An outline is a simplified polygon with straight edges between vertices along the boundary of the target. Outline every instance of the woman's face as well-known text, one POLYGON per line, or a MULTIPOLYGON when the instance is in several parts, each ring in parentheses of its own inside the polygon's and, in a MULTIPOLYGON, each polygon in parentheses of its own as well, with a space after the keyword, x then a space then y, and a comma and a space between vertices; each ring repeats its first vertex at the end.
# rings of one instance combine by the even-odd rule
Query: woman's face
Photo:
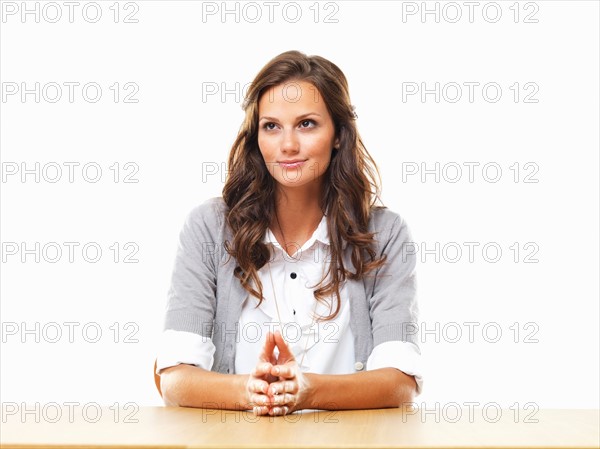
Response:
POLYGON ((259 127, 258 136, 258 144, 268 170, 280 186, 296 188, 301 186, 320 185, 322 178, 330 163, 332 148, 337 147, 339 142, 335 135, 334 124, 321 95, 314 85, 305 81, 290 81, 271 88, 264 92, 258 104, 259 127))

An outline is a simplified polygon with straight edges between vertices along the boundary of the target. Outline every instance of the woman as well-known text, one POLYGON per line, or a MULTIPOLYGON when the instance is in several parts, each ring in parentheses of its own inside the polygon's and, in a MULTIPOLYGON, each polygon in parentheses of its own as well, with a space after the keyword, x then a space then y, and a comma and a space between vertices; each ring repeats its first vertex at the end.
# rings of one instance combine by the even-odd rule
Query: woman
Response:
POLYGON ((415 256, 405 249, 411 235, 402 217, 374 201, 379 199, 378 169, 359 137, 345 76, 336 65, 321 57, 290 51, 275 57, 259 72, 249 88, 244 103, 245 119, 229 155, 228 175, 222 197, 212 198, 191 211, 181 232, 166 312, 165 328, 156 368, 165 404, 194 407, 253 410, 257 415, 283 415, 304 409, 356 409, 398 407, 420 393, 419 349, 415 331, 418 310, 415 293, 415 256))

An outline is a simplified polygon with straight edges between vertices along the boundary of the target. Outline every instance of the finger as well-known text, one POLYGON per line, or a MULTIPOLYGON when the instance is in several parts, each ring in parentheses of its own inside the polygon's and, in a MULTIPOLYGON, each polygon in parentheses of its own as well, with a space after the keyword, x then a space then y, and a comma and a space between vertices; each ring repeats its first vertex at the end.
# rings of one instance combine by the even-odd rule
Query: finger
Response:
POLYGON ((269 384, 264 381, 258 380, 250 383, 250 391, 253 393, 261 393, 265 394, 268 392, 269 384))
POLYGON ((274 407, 270 409, 269 415, 274 416, 281 416, 286 414, 289 409, 287 406, 283 406, 281 407, 274 407))
POLYGON ((293 381, 279 381, 281 382, 276 382, 269 384, 267 394, 271 395, 271 396, 280 394, 289 393, 296 393, 298 390, 298 383, 293 381))
POLYGON ((295 395, 288 393, 287 393, 279 395, 273 396, 270 403, 271 407, 278 406, 289 405, 287 406, 296 404, 297 398, 295 395))
POLYGON ((292 367, 291 366, 279 365, 274 365, 270 372, 272 376, 279 377, 286 379, 292 379, 296 377, 295 373, 292 367))
POLYGON ((254 406, 253 409, 253 414, 256 416, 267 415, 271 412, 270 411, 269 407, 265 406, 254 406))
POLYGON ((258 363, 252 373, 253 378, 254 377, 261 377, 270 373, 273 367, 274 366, 270 363, 267 362, 263 363, 258 363))
POLYGON ((264 394, 255 393, 251 395, 250 400, 251 405, 256 406, 269 406, 272 402, 268 396, 264 394))
POLYGON ((269 415, 274 416, 282 416, 288 414, 290 409, 288 406, 283 406, 281 407, 274 407, 270 410, 269 415))
POLYGON ((285 363, 289 361, 295 360, 294 355, 285 341, 282 335, 279 331, 275 331, 273 335, 274 342, 277 347, 279 351, 279 356, 278 358, 280 363, 285 363))
POLYGON ((266 339, 259 357, 259 361, 270 362, 273 358, 273 351, 276 345, 275 340, 271 332, 267 332, 266 339))

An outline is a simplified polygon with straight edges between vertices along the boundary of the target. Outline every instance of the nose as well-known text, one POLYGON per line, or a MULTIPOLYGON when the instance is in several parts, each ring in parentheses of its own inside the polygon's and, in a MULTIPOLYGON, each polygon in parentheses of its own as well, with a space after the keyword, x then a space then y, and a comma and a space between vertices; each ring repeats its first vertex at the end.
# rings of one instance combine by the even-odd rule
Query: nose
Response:
POLYGON ((282 140, 281 145, 281 151, 285 153, 294 153, 299 151, 299 145, 298 140, 293 130, 288 130, 283 132, 282 140))

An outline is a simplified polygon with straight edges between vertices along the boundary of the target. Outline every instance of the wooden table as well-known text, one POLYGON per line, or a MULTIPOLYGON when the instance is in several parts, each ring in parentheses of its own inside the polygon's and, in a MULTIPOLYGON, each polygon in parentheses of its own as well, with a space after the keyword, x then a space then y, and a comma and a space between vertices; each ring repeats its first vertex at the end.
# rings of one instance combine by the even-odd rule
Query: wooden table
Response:
POLYGON ((501 416, 497 416, 497 410, 467 409, 417 410, 409 408, 354 411, 315 411, 281 417, 255 417, 248 412, 170 407, 139 407, 130 404, 127 408, 89 407, 84 411, 82 406, 47 406, 45 410, 40 406, 37 416, 33 405, 19 410, 3 407, 0 437, 2 447, 121 447, 125 446, 146 447, 249 448, 317 448, 340 447, 346 448, 465 447, 575 447, 598 448, 600 444, 599 424, 600 415, 598 410, 539 410, 534 413, 530 410, 501 410, 501 416), (30 410, 29 414, 22 415, 22 410, 30 410))

